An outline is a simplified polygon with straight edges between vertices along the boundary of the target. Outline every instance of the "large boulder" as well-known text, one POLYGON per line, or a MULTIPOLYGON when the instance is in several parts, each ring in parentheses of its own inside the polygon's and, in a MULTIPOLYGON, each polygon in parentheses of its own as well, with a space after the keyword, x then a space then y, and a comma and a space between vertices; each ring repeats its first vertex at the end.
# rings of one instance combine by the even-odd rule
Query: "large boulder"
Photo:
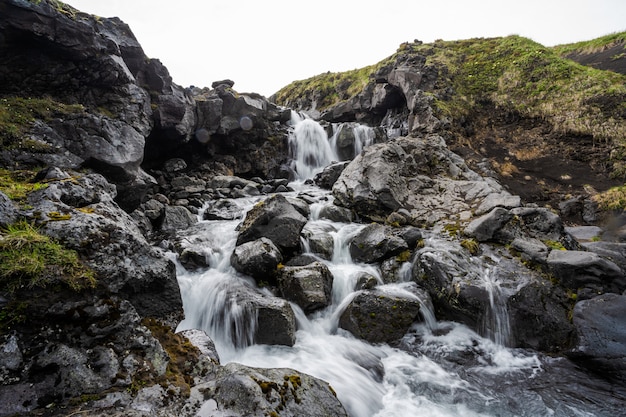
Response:
POLYGON ((314 262, 304 266, 286 266, 280 269, 278 280, 279 287, 283 296, 288 300, 293 302, 300 306, 306 313, 310 313, 314 311, 329 306, 332 300, 331 296, 333 281, 333 275, 325 264, 318 262, 314 262))
POLYGON ((245 218, 239 229, 239 233, 237 241, 238 245, 264 237, 272 241, 281 251, 285 255, 295 253, 300 247, 300 233, 307 221, 284 196, 277 194, 264 201, 258 203, 247 213, 245 218))
POLYGON ((615 294, 604 294, 591 299, 578 302, 574 308, 573 321, 578 337, 574 348, 569 355, 578 362, 596 372, 618 380, 622 382, 626 381, 626 326, 623 319, 626 313, 626 296, 615 294))
MULTIPOLYGON (((419 312, 421 304, 420 299, 415 293, 419 291, 412 282, 411 286, 402 287, 380 286, 372 290, 362 290, 353 298, 341 315, 339 321, 339 326, 357 337, 372 343, 388 343, 396 341, 403 337, 413 323, 420 318, 419 312)), ((425 298, 425 294, 420 294, 425 298)))
POLYGON ((264 283, 274 282, 278 266, 282 262, 283 258, 279 250, 272 241, 264 237, 254 241, 248 242, 236 247, 230 259, 232 265, 237 271, 253 277, 258 282, 266 282, 264 283))
POLYGON ((328 383, 294 370, 285 368, 269 369, 254 368, 235 363, 229 363, 218 371, 214 380, 200 386, 200 391, 207 402, 202 408, 208 410, 213 415, 219 415, 235 417, 292 416, 320 416, 347 417, 347 413, 337 398, 335 393, 328 383))
POLYGON ((449 150, 441 136, 430 135, 422 138, 404 137, 368 147, 345 168, 333 187, 333 193, 337 204, 352 209, 363 218, 383 222, 388 215, 399 210, 406 210, 409 215, 409 221, 416 225, 431 225, 440 220, 458 220, 479 206, 486 197, 493 193, 504 194, 502 187, 493 180, 483 178, 469 169, 460 157, 449 150))
POLYGON ((344 161, 342 162, 332 163, 323 169, 320 173, 316 174, 314 178, 314 182, 320 187, 326 189, 331 189, 345 168, 349 163, 349 161, 344 161))
POLYGON ((404 251, 408 250, 409 248, 405 240, 393 233, 394 229, 388 226, 384 226, 376 223, 373 223, 362 229, 351 241, 349 249, 353 260, 357 262, 375 263, 399 254, 404 251))
POLYGON ((622 269, 614 263, 593 252, 581 251, 568 251, 552 250, 547 259, 547 264, 551 271, 555 276, 566 288, 577 289, 584 287, 591 289, 592 291, 613 292, 620 293, 626 289, 626 278, 622 269))
POLYGON ((477 258, 459 244, 437 239, 429 239, 425 247, 417 251, 412 270, 413 280, 426 289, 431 295, 438 319, 458 321, 504 345, 526 347, 554 352, 570 347, 573 331, 568 315, 571 310, 571 299, 561 287, 546 279, 542 273, 525 267, 518 258, 503 250, 489 248, 481 245, 482 256, 477 258))
POLYGON ((108 292, 129 300, 140 315, 167 318, 178 321, 182 314, 182 302, 176 276, 174 264, 158 249, 149 244, 131 217, 114 202, 115 187, 107 182, 101 175, 93 174, 76 177, 71 181, 53 181, 46 188, 30 194, 28 202, 32 205, 31 216, 38 216, 42 233, 54 238, 70 249, 76 250, 86 262, 96 273, 99 285, 108 292))

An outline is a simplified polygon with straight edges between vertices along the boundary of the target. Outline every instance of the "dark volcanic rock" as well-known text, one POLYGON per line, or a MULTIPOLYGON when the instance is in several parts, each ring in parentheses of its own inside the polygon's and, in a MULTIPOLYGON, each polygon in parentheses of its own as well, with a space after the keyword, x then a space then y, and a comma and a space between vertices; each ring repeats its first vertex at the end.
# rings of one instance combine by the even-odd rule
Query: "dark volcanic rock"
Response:
POLYGON ((345 168, 333 187, 333 193, 337 204, 352 209, 363 218, 383 222, 388 215, 400 209, 407 211, 410 222, 416 225, 431 224, 444 219, 450 220, 459 219, 462 213, 469 213, 491 194, 504 194, 501 186, 494 182, 484 179, 468 168, 460 157, 449 150, 441 136, 430 135, 422 138, 404 137, 368 147, 345 168))
POLYGON ((626 382, 626 328, 623 319, 626 313, 626 297, 618 294, 605 294, 589 300, 580 301, 575 305, 573 320, 578 336, 576 346, 569 355, 595 372, 626 382))
POLYGON ((304 266, 286 266, 280 269, 278 280, 279 287, 283 296, 288 300, 294 302, 298 305, 307 313, 326 307, 332 302, 331 295, 333 280, 333 276, 327 266, 320 262, 314 262, 304 266))
POLYGON ((373 263, 381 261, 392 256, 397 255, 406 250, 408 250, 408 246, 405 240, 393 234, 393 228, 374 223, 367 226, 357 234, 350 243, 350 253, 354 261, 359 262, 373 263))
POLYGON ((267 283, 275 281, 275 277, 278 265, 282 262, 283 258, 279 250, 272 241, 264 237, 253 241, 245 243, 236 247, 231 257, 231 264, 237 271, 251 276, 259 282, 263 281, 267 283))
POLYGON ((593 290, 598 290, 610 292, 621 292, 626 290, 626 279, 623 270, 611 261, 603 258, 596 253, 583 251, 566 251, 552 250, 547 259, 547 264, 554 275, 559 279, 562 284, 568 288, 577 289, 583 287, 587 287, 593 290))
POLYGON ((0 192, 0 227, 5 227, 10 224, 14 223, 17 219, 18 213, 17 209, 11 200, 4 193, 0 192))
POLYGON ((339 322, 340 327, 351 332, 357 337, 372 343, 388 343, 401 339, 414 321, 418 320, 421 303, 413 292, 419 291, 414 284, 409 287, 401 289, 386 289, 382 286, 372 290, 363 290, 356 295, 341 315, 339 322))
POLYGON ((149 244, 131 217, 114 202, 115 188, 99 175, 94 174, 77 178, 73 181, 58 181, 50 183, 48 187, 31 194, 28 199, 33 208, 33 212, 41 212, 42 232, 60 241, 68 248, 75 249, 96 272, 99 284, 112 294, 117 294, 131 301, 140 315, 179 319, 182 313, 182 302, 176 277, 174 264, 166 258, 162 252, 149 244))
POLYGON ((284 196, 277 194, 256 205, 246 214, 246 217, 240 226, 237 244, 238 245, 254 240, 265 237, 272 241, 285 254, 290 254, 300 248, 300 233, 307 221, 284 196))

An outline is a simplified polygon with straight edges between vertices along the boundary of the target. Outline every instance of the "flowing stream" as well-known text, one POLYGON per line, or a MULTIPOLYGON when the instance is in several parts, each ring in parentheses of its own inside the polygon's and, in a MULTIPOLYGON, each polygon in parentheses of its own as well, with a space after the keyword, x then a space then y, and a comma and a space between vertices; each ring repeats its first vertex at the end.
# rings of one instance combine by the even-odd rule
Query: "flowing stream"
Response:
MULTIPOLYGON (((334 275, 332 305, 307 317, 297 305, 292 305, 297 318, 296 344, 292 347, 251 344, 257 315, 236 297, 238 287, 256 288, 253 280, 236 272, 229 262, 237 237, 236 227, 241 220, 225 221, 201 221, 205 234, 211 238, 205 253, 211 267, 203 271, 190 272, 178 266, 178 275, 186 317, 178 329, 197 328, 205 330, 215 343, 222 363, 237 362, 256 367, 289 367, 329 381, 351 417, 446 416, 613 416, 623 412, 621 403, 600 380, 594 380, 563 359, 546 358, 534 352, 508 348, 509 334, 506 295, 499 287, 497 266, 484 270, 485 287, 489 290, 491 311, 485 321, 484 337, 458 323, 437 321, 430 300, 420 300, 423 322, 415 323, 397 346, 371 345, 338 328, 339 315, 356 294, 354 290, 357 278, 363 271, 377 278, 383 291, 403 292, 410 281, 410 262, 401 269, 401 283, 383 285, 377 266, 356 263, 351 260, 347 242, 365 225, 353 223, 339 223, 319 218, 320 208, 333 202, 330 193, 302 182, 319 171, 336 157, 326 133, 317 123, 306 119, 296 120, 291 145, 299 180, 291 184, 294 196, 304 192, 312 200, 310 224, 330 230, 334 240, 334 252, 331 261, 322 260, 334 275)), ((244 213, 263 197, 235 199, 244 213)))

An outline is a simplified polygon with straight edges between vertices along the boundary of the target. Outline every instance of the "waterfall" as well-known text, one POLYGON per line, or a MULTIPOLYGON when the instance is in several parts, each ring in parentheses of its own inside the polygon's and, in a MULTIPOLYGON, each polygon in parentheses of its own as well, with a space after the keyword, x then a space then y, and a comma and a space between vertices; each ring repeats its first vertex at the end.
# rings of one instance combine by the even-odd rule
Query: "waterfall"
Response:
POLYGON ((484 335, 492 340, 497 344, 503 346, 509 346, 511 341, 511 334, 509 316, 507 305, 507 301, 508 297, 504 293, 496 274, 497 269, 486 268, 483 274, 484 284, 489 296, 489 307, 485 312, 482 326, 484 335))
POLYGON ((341 160, 351 160, 362 152, 364 148, 373 144, 375 140, 376 136, 375 130, 368 126, 355 123, 342 123, 337 125, 333 125, 333 134, 330 140, 331 146, 337 156, 341 160))
POLYGON ((354 147, 355 156, 361 153, 364 148, 369 146, 373 144, 375 139, 375 131, 371 127, 363 125, 358 125, 354 127, 355 142, 354 147))
POLYGON ((292 113, 292 122, 294 125, 289 137, 289 146, 290 154, 295 163, 295 169, 298 180, 303 180, 312 178, 325 167, 333 161, 337 159, 333 151, 329 142, 327 133, 321 125, 315 121, 307 118, 299 118, 296 113, 292 113))

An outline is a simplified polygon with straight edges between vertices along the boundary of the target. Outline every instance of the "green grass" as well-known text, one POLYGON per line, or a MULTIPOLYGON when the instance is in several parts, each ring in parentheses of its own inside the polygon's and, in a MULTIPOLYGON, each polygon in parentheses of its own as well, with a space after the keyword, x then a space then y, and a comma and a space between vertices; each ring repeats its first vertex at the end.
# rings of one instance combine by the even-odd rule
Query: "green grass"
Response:
POLYGON ((78 291, 95 287, 96 281, 93 272, 81 263, 75 251, 66 249, 58 243, 46 236, 39 233, 37 229, 25 221, 20 221, 0 232, 0 291, 11 294, 23 288, 31 289, 36 287, 45 288, 54 284, 63 283, 73 290, 78 291))
POLYGON ((626 185, 611 188, 604 192, 597 194, 593 196, 593 200, 597 203, 600 209, 606 211, 622 211, 626 209, 626 185))
POLYGON ((34 191, 45 188, 48 185, 40 182, 32 182, 31 180, 37 172, 29 170, 9 170, 0 168, 0 191, 6 195, 12 200, 19 203, 24 203, 28 194, 34 191))
POLYGON ((317 109, 322 110, 330 107, 338 103, 349 99, 362 91, 362 90, 370 81, 370 76, 381 66, 380 62, 379 64, 339 73, 335 72, 329 72, 306 79, 293 82, 276 93, 275 103, 286 105, 295 105, 297 98, 305 96, 320 98, 317 102, 317 109))
POLYGON ((589 54, 599 52, 609 47, 619 44, 623 44, 625 51, 626 49, 626 32, 619 32, 613 33, 595 39, 576 43, 553 46, 554 51, 560 55, 563 56, 573 53, 589 54))

